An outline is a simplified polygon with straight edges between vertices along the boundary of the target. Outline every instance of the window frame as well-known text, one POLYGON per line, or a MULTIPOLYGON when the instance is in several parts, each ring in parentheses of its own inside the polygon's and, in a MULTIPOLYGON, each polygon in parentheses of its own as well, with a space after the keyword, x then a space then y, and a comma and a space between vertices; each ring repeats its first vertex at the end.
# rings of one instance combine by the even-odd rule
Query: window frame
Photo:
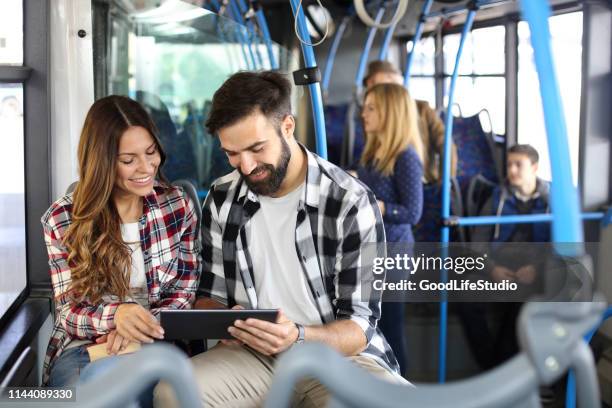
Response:
POLYGON ((28 296, 40 295, 50 297, 51 289, 46 252, 39 219, 49 206, 51 197, 50 190, 50 111, 48 74, 49 70, 49 3, 35 0, 23 0, 23 65, 0 64, 0 83, 23 84, 24 158, 25 201, 26 273, 26 287, 0 318, 0 329, 7 325, 28 296))
MULTIPOLYGON (((519 11, 498 17, 473 22, 472 30, 497 26, 505 26, 505 74, 494 74, 490 75, 484 74, 459 74, 458 77, 504 77, 506 86, 505 129, 505 139, 507 147, 516 144, 518 140, 518 29, 518 23, 523 20, 519 11)), ((460 24, 447 29, 438 37, 436 30, 423 33, 422 38, 434 37, 436 50, 435 64, 435 75, 412 75, 413 78, 435 78, 436 90, 436 110, 444 110, 445 80, 453 75, 444 73, 444 58, 442 50, 445 36, 462 32, 464 24, 460 24)), ((551 17, 575 12, 584 12, 584 5, 578 1, 574 2, 552 6, 551 17)), ((401 52, 402 69, 405 73, 405 62, 407 58, 407 43, 413 40, 413 36, 398 37, 401 52)), ((582 146, 583 135, 579 134, 579 146, 582 146)))

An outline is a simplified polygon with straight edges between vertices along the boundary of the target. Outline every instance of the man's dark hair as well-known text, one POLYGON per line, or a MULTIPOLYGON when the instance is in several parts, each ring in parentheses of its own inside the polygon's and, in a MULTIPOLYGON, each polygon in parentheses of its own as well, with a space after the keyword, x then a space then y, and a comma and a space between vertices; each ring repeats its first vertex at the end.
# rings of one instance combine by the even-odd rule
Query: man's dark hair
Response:
POLYGON ((535 148, 528 144, 518 144, 509 148, 508 153, 521 154, 525 155, 528 157, 532 164, 538 163, 539 159, 539 154, 535 148))
POLYGON ((209 133, 215 135, 220 129, 234 124, 258 110, 275 124, 279 125, 286 116, 291 114, 291 82, 282 74, 270 71, 261 72, 240 72, 233 75, 215 92, 212 102, 212 107, 206 125, 209 133))

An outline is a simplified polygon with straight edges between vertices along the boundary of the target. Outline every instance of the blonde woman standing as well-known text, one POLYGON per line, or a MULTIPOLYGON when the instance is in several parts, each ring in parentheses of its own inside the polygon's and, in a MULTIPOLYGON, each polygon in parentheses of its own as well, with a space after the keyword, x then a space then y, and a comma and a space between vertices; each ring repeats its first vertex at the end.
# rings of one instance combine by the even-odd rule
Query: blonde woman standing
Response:
MULTIPOLYGON (((418 115, 415 103, 403 86, 395 84, 388 83, 372 86, 366 93, 362 115, 366 139, 366 143, 357 175, 376 195, 383 218, 387 243, 413 243, 412 225, 419 221, 422 209, 423 148, 418 126, 418 115)), ((404 304, 397 302, 383 302, 382 316, 379 322, 380 327, 399 360, 402 372, 404 375, 406 358, 403 328, 404 314, 404 304)), ((387 271, 387 281, 398 281, 407 277, 407 272, 397 271, 387 271)))

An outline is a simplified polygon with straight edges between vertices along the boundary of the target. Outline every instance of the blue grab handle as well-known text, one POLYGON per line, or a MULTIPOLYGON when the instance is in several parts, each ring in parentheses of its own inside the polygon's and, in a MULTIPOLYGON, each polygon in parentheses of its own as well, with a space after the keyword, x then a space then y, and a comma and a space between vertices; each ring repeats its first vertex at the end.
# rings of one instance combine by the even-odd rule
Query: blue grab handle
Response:
MULTIPOLYGON (((327 151, 326 134, 323 107, 321 87, 319 83, 308 84, 310 95, 314 118, 317 154, 327 160, 327 151)), ((302 40, 301 47, 304 59, 305 67, 310 68, 316 67, 316 60, 312 46, 310 45, 311 39, 307 29, 306 23, 303 11, 299 4, 299 0, 290 0, 291 5, 294 16, 297 20, 298 24, 298 31, 302 40)))

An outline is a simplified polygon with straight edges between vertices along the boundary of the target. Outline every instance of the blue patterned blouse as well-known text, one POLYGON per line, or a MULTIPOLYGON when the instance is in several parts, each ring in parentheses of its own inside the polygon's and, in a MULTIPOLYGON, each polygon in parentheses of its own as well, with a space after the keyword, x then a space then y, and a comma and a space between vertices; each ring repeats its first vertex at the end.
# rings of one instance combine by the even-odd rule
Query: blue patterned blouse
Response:
POLYGON ((411 147, 398 155, 393 172, 390 176, 384 176, 370 165, 364 166, 360 165, 357 170, 358 178, 370 188, 379 200, 385 202, 385 213, 383 217, 387 242, 413 242, 412 226, 418 222, 421 216, 423 203, 423 186, 422 182, 423 172, 422 164, 417 154, 411 147))

